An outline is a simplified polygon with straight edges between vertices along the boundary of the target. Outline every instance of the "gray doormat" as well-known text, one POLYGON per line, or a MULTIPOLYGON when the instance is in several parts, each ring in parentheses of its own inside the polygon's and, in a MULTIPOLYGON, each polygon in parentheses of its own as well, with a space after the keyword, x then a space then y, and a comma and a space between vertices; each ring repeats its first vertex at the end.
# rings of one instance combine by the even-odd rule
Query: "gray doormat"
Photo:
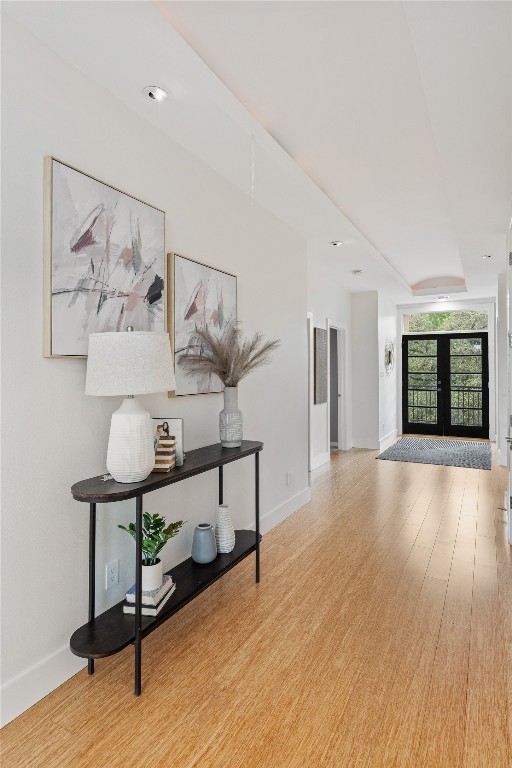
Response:
POLYGON ((489 443, 454 440, 440 440, 424 438, 402 438, 376 458, 378 459, 396 461, 473 468, 487 470, 491 470, 491 447, 489 443))

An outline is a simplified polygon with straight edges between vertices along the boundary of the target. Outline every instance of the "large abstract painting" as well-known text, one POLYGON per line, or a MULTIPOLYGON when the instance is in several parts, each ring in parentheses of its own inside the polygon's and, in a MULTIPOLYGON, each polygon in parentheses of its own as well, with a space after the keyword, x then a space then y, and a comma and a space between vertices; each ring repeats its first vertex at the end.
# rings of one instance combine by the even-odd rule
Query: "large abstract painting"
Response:
POLYGON ((130 325, 137 331, 165 331, 165 213, 153 207, 52 158, 45 158, 45 175, 45 356, 71 356, 82 357, 87 355, 89 334, 94 332, 123 331, 130 325))
MULTIPOLYGON (((208 327, 215 333, 220 333, 228 322, 237 319, 237 281, 235 276, 176 254, 170 254, 171 265, 169 270, 173 281, 173 301, 174 345, 175 357, 182 353, 201 355, 203 351, 195 329, 208 327)), ((186 395, 219 392, 223 390, 223 385, 217 377, 212 375, 188 375, 180 365, 176 364, 176 395, 186 395)))

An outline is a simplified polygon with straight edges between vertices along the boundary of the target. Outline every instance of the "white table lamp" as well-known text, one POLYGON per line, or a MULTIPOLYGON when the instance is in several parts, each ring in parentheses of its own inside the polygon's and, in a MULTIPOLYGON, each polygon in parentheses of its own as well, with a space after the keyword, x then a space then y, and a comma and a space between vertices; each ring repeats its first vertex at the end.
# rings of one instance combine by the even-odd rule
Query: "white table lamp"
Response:
POLYGON ((107 457, 107 469, 117 482, 132 483, 144 480, 153 470, 155 458, 152 429, 150 415, 134 396, 138 395, 175 390, 175 380, 169 336, 165 333, 131 331, 125 332, 93 333, 89 337, 88 360, 85 392, 89 395, 105 396, 126 395, 121 407, 112 415, 107 457))

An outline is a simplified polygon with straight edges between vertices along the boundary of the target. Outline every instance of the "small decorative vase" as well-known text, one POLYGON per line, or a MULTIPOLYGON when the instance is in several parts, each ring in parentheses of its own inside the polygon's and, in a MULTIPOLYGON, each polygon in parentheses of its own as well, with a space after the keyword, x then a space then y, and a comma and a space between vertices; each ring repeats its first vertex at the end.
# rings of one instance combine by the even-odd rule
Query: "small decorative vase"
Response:
POLYGON ((217 557, 217 549, 214 530, 211 524, 204 523, 196 526, 193 536, 192 551, 192 559, 199 564, 206 564, 211 562, 217 557))
POLYGON ((220 439, 222 447, 227 448, 231 448, 240 447, 243 435, 243 419, 241 411, 238 408, 238 391, 237 387, 225 387, 224 392, 224 408, 219 415, 219 421, 220 439))
POLYGON ((215 530, 215 536, 218 553, 228 553, 232 552, 235 546, 235 533, 229 513, 229 505, 222 504, 218 506, 215 530))
POLYGON ((163 571, 161 559, 158 559, 156 564, 152 565, 146 565, 142 564, 142 591, 147 592, 158 589, 162 585, 163 579, 163 571))

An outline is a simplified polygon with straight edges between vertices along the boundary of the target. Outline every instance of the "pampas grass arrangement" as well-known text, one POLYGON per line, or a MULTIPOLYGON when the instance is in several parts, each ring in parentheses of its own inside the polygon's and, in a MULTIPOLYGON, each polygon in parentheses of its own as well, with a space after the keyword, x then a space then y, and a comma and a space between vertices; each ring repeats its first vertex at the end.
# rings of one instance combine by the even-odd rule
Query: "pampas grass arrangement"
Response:
POLYGON ((239 323, 230 320, 217 336, 208 327, 201 329, 197 328, 195 332, 197 344, 195 353, 182 353, 178 358, 178 362, 186 371, 189 375, 198 374, 212 374, 217 376, 226 387, 237 387, 240 381, 257 368, 270 362, 271 353, 281 344, 277 339, 265 341, 262 334, 258 332, 251 338, 243 339, 239 323))

